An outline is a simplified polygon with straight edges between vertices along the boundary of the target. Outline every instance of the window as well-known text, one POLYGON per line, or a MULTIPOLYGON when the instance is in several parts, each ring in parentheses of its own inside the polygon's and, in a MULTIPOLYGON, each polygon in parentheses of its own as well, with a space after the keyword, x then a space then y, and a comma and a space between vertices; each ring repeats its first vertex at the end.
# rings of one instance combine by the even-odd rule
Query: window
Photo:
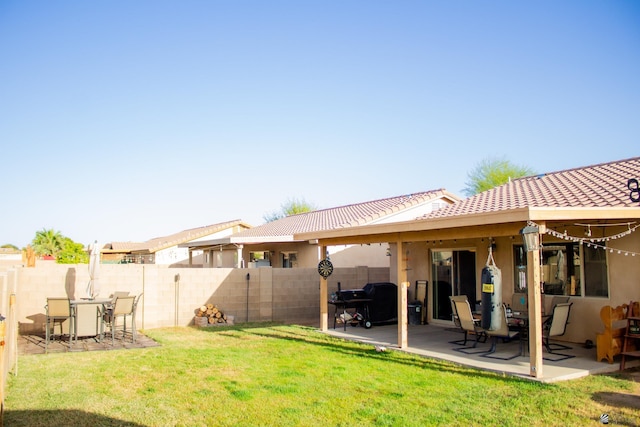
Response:
POLYGON ((290 268, 297 267, 297 252, 282 252, 281 255, 282 268, 290 268))
POLYGON ((269 259, 269 252, 265 251, 260 251, 256 252, 250 252, 249 255, 250 258, 249 261, 252 262, 260 261, 269 259))
POLYGON ((584 257, 585 291, 585 296, 597 296, 608 297, 608 288, 606 256, 606 251, 604 250, 593 247, 583 247, 584 257))
MULTIPOLYGON (((544 293, 549 295, 586 296, 593 296, 608 297, 608 288, 606 254, 604 250, 575 243, 559 243, 543 246, 541 254, 541 278, 544 293)), ((527 264, 526 253, 521 245, 514 245, 514 291, 519 292, 526 292, 527 287, 526 268, 527 264)))
MULTIPOLYGON (((258 251, 254 252, 249 252, 249 262, 254 264, 255 267, 266 267, 271 266, 271 260, 269 251, 258 251)), ((234 265, 237 265, 237 252, 234 258, 234 265)))

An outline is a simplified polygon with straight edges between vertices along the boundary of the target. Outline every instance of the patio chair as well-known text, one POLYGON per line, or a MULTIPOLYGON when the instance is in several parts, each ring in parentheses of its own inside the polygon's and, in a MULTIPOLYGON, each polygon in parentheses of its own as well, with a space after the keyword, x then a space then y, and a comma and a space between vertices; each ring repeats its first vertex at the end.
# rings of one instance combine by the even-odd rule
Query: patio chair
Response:
POLYGON ((47 298, 47 303, 45 307, 46 312, 45 353, 48 352, 48 346, 50 341, 55 335, 55 326, 60 325, 60 336, 64 335, 63 323, 68 320, 68 325, 69 347, 73 345, 74 330, 75 326, 74 315, 74 311, 69 298, 47 298), (53 334, 51 331, 53 327, 53 334))
MULTIPOLYGON (((458 318, 458 323, 465 334, 463 343, 461 344, 465 347, 454 348, 454 350, 469 354, 481 353, 485 350, 475 351, 474 350, 479 342, 486 342, 486 337, 485 332, 479 325, 477 320, 473 318, 473 315, 467 297, 463 295, 462 296, 450 297, 454 314, 454 316, 458 318), (473 345, 470 347, 466 346, 469 333, 475 335, 475 339, 473 345)), ((453 341, 454 344, 460 344, 460 342, 453 341)))
POLYGON ((557 343, 550 343, 550 338, 564 335, 566 331, 571 307, 573 303, 560 303, 555 306, 552 313, 551 322, 543 326, 543 343, 548 353, 558 357, 550 358, 544 356, 544 360, 555 361, 565 360, 576 356, 560 353, 556 350, 566 350, 571 349, 571 347, 557 343))
POLYGON ((132 310, 131 323, 132 337, 132 341, 135 343, 137 339, 136 318, 137 307, 139 302, 143 295, 143 292, 136 297, 132 310))
POLYGON ((503 360, 510 360, 523 354, 523 343, 520 339, 520 344, 519 353, 508 357, 501 357, 492 355, 496 352, 498 340, 501 339, 506 342, 508 342, 519 335, 519 331, 510 330, 507 319, 506 306, 503 302, 499 312, 501 319, 499 319, 499 328, 495 330, 486 330, 485 333, 492 338, 491 346, 489 351, 481 356, 485 357, 503 360))
POLYGON ((112 339, 112 345, 115 345, 115 334, 117 329, 117 322, 119 317, 122 317, 123 321, 122 336, 122 340, 124 341, 126 330, 126 320, 129 315, 133 321, 133 316, 136 297, 134 296, 125 296, 123 297, 117 297, 112 310, 106 310, 102 317, 102 328, 101 341, 104 337, 105 327, 108 328, 112 339))
POLYGON ((562 303, 562 304, 570 302, 569 301, 570 297, 566 296, 554 296, 551 301, 550 310, 549 312, 552 313, 557 305, 562 303))
POLYGON ((463 296, 451 296, 449 297, 451 305, 452 311, 452 318, 455 328, 460 330, 464 332, 464 338, 461 340, 448 341, 452 344, 466 345, 467 339, 467 332, 462 327, 459 319, 454 301, 454 299, 466 299, 466 296, 462 295, 463 296))
POLYGON ((115 304, 115 302, 118 297, 122 297, 129 296, 129 292, 125 291, 115 291, 112 296, 112 299, 111 304, 115 304))
POLYGON ((512 297, 511 305, 511 309, 515 312, 528 312, 528 298, 527 294, 521 293, 514 293, 512 297))
POLYGON ((570 297, 566 296, 554 296, 551 301, 549 313, 543 319, 543 328, 548 328, 552 322, 553 318, 553 312, 556 306, 560 304, 568 303, 570 297))

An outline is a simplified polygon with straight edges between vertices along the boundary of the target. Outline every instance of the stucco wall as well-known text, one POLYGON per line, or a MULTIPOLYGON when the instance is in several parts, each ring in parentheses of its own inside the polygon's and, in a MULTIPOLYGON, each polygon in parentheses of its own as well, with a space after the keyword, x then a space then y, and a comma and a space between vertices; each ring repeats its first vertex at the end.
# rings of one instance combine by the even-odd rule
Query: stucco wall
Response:
MULTIPOLYGON (((227 314, 234 315, 237 322, 254 321, 275 321, 319 326, 319 276, 316 268, 294 269, 254 268, 250 269, 214 268, 171 268, 159 265, 121 264, 102 264, 100 271, 100 289, 99 298, 108 297, 115 291, 127 291, 135 295, 144 293, 137 311, 137 325, 139 329, 189 325, 193 323, 194 311, 207 302, 214 304, 227 314)), ((53 263, 38 263, 35 268, 15 267, 17 281, 17 316, 21 333, 41 333, 44 329, 46 297, 69 297, 75 299, 84 297, 89 278, 87 265, 61 265, 53 263)), ((358 288, 371 281, 387 281, 389 276, 388 269, 357 267, 353 268, 337 268, 329 279, 329 293, 337 289, 337 282, 341 282, 342 288, 358 288)))

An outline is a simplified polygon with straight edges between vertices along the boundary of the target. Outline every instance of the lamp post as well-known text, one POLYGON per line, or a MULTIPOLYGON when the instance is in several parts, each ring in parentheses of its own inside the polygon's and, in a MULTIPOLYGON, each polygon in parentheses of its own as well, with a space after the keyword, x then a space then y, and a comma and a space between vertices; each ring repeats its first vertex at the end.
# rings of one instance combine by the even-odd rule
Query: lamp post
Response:
POLYGON ((527 254, 527 277, 529 306, 528 310, 529 314, 529 330, 530 362, 530 376, 537 378, 543 378, 542 351, 542 323, 541 310, 542 304, 540 286, 540 248, 539 227, 534 225, 527 225, 519 232, 522 236, 524 249, 527 254))
POLYGON ((539 250, 539 228, 536 226, 530 225, 525 226, 520 232, 523 238, 523 243, 525 252, 530 252, 539 250))

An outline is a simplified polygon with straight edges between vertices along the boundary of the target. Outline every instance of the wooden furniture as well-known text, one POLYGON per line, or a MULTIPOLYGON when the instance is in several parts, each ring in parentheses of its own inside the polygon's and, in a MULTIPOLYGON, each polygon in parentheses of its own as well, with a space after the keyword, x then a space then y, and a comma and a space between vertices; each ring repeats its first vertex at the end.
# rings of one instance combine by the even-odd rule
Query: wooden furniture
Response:
MULTIPOLYGON (((597 362, 606 358, 611 365, 614 357, 622 352, 624 333, 625 335, 627 314, 629 308, 629 304, 623 304, 614 308, 607 305, 600 310, 600 316, 604 326, 604 331, 596 335, 597 355, 597 362)), ((638 305, 640 303, 636 302, 633 304, 638 305)))
POLYGON ((627 322, 625 330, 623 345, 621 354, 620 370, 624 370, 627 358, 640 358, 640 302, 631 302, 628 309, 627 322))

